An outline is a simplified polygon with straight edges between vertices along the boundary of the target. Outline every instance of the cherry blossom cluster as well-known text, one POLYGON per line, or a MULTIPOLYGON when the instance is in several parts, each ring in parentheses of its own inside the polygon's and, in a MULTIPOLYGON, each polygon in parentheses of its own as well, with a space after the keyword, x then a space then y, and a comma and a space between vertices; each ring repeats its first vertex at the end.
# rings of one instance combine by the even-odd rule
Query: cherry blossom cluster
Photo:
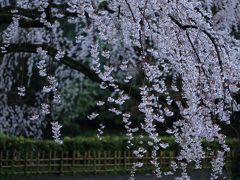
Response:
POLYGON ((101 122, 100 127, 98 130, 98 132, 97 137, 100 139, 98 140, 102 140, 103 131, 105 127, 101 122))
POLYGON ((26 88, 23 86, 19 86, 21 87, 17 87, 19 97, 20 96, 25 96, 25 94, 26 88))
POLYGON ((13 40, 11 39, 16 39, 18 35, 17 32, 18 34, 19 24, 19 18, 15 17, 12 18, 13 21, 7 28, 3 33, 2 36, 2 41, 4 44, 5 45, 1 46, 1 49, 2 53, 6 53, 7 52, 6 49, 11 41, 13 40))
POLYGON ((134 137, 133 138, 133 133, 139 130, 137 129, 139 128, 131 128, 130 126, 132 123, 130 120, 131 115, 128 113, 124 113, 123 115, 122 113, 123 121, 125 124, 125 126, 124 126, 127 132, 126 135, 128 138, 128 142, 127 140, 128 145, 127 148, 130 148, 132 145, 133 147, 133 145, 132 141, 134 137))
POLYGON ((53 137, 55 141, 56 142, 62 144, 63 143, 61 139, 60 138, 61 135, 60 130, 62 126, 56 121, 57 122, 51 122, 52 126, 52 129, 53 137))
POLYGON ((44 50, 40 47, 41 48, 37 48, 37 55, 38 53, 41 59, 37 64, 37 68, 39 69, 39 74, 42 78, 43 77, 47 76, 46 68, 47 66, 46 61, 48 58, 47 53, 48 52, 44 50))
MULTIPOLYGON (((13 6, 11 0, 1 0, 0 7, 4 10, 10 7, 15 7, 10 12, 6 12, 11 21, 4 31, 0 35, 0 55, 4 55, 0 65, 0 106, 1 112, 0 131, 18 134, 30 128, 31 135, 41 136, 42 132, 33 132, 41 129, 39 124, 44 124, 44 119, 51 115, 55 105, 61 102, 59 89, 74 82, 87 78, 98 82, 101 89, 112 92, 107 99, 99 99, 96 106, 105 106, 107 110, 122 117, 130 146, 135 132, 141 132, 149 137, 147 145, 151 147, 151 162, 154 166, 156 175, 160 177, 163 173, 157 157, 158 152, 169 146, 160 139, 157 127, 166 128, 166 121, 171 119, 173 126, 167 128, 166 133, 174 137, 180 148, 178 158, 179 164, 172 163, 172 171, 163 174, 171 174, 178 170, 182 171, 182 176, 176 179, 190 179, 187 173, 188 163, 193 162, 196 168, 201 168, 201 164, 206 155, 206 151, 203 147, 203 140, 210 144, 217 141, 221 147, 212 161, 212 179, 217 179, 224 165, 224 156, 229 150, 219 124, 229 124, 233 111, 239 111, 240 106, 234 98, 235 94, 239 93, 240 65, 240 42, 235 33, 239 31, 240 17, 240 2, 236 0, 215 1, 211 0, 183 0, 179 1, 159 0, 53 0, 20 0, 13 6), (37 100, 33 107, 22 105, 8 105, 8 98, 13 89, 24 100, 27 88, 31 83, 35 63, 38 69, 40 78, 45 80, 45 84, 41 90, 35 94, 37 100), (137 128, 132 128, 131 108, 126 105, 129 100, 134 100, 138 105, 138 111, 143 117, 137 128), (28 74, 20 85, 15 86, 15 79, 24 74, 28 74), (71 32, 74 37, 66 37, 66 27, 73 27, 71 32), (25 57, 27 62, 20 61, 18 57, 25 57), (25 49, 20 43, 26 44, 25 49)), ((60 143, 60 125, 56 121, 52 122, 54 139, 60 143)), ((145 152, 143 144, 139 143, 134 152, 137 157, 141 157, 145 152)), ((142 162, 135 162, 131 172, 131 179, 134 179, 134 174, 138 168, 142 166, 142 162)), ((64 104, 74 104, 74 99, 78 94, 78 90, 74 89, 73 96, 64 104)), ((98 135, 100 139, 106 124, 100 124, 98 135)), ((94 112, 87 117, 91 120, 98 116, 99 112, 94 112)))

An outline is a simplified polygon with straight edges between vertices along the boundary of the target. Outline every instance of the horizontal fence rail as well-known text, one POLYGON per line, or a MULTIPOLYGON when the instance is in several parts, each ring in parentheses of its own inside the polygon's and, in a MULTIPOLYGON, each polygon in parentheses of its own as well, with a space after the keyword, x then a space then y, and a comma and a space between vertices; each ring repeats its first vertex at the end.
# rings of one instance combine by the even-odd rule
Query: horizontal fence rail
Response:
MULTIPOLYGON (((89 174, 94 174, 114 172, 126 172, 130 170, 132 166, 133 162, 139 161, 144 163, 144 168, 141 169, 148 172, 152 171, 152 166, 150 163, 151 158, 151 154, 147 153, 145 155, 143 158, 138 159, 134 157, 131 151, 96 151, 78 152, 74 151, 70 152, 58 151, 35 151, 23 153, 16 151, 0 151, 0 175, 33 174, 89 174)), ((162 151, 158 153, 158 158, 162 169, 170 169, 170 165, 171 161, 176 160, 176 152, 172 151, 162 151)), ((203 163, 203 168, 210 168, 210 156, 205 159, 203 163)), ((233 155, 229 153, 227 156, 227 166, 230 166, 233 155)))

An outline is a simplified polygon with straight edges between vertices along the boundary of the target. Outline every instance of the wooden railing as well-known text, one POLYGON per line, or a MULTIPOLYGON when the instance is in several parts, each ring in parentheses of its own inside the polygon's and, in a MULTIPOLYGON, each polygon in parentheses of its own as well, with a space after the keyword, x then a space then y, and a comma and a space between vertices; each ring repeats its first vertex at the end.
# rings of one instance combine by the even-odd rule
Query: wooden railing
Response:
MULTIPOLYGON (((0 151, 0 175, 13 174, 79 174, 84 174, 89 173, 93 174, 115 172, 127 172, 132 167, 132 163, 138 160, 144 163, 143 171, 151 171, 152 167, 149 162, 151 159, 151 154, 146 154, 142 159, 136 159, 130 151, 100 151, 76 152, 62 152, 52 151, 34 151, 30 152, 22 153, 15 151, 12 152, 8 151, 0 151)), ((174 151, 161 151, 159 154, 159 161, 163 169, 170 169, 170 163, 172 160, 176 160, 176 155, 174 151)), ((210 168, 209 158, 203 162, 203 168, 210 168)), ((228 153, 227 160, 227 165, 231 164, 232 155, 228 153)))

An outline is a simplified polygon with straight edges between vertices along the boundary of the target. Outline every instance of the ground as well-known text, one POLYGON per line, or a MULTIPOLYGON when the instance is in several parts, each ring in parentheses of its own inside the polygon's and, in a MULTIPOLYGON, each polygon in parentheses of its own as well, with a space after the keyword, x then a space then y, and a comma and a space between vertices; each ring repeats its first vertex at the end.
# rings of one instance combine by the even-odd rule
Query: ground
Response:
MULTIPOLYGON (((98 176, 62 176, 46 175, 46 176, 20 177, 0 177, 0 180, 127 180, 129 179, 129 175, 113 176, 100 175, 98 176)), ((189 173, 191 177, 191 180, 205 180, 210 179, 210 172, 202 171, 196 171, 189 173)), ((140 175, 136 175, 136 180, 154 180, 151 174, 142 174, 140 175)), ((158 179, 161 180, 174 180, 175 178, 175 176, 165 176, 161 178, 158 179)), ((225 172, 226 176, 228 175, 225 172)), ((223 179, 225 178, 220 178, 223 179)))

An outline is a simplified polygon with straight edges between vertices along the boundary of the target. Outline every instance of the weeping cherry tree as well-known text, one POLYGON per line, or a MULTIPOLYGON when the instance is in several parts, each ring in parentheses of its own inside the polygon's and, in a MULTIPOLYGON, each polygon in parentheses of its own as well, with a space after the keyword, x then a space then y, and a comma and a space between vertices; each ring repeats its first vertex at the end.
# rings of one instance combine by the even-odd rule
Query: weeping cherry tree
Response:
MULTIPOLYGON (((136 157, 143 157, 147 151, 145 147, 151 147, 151 160, 156 176, 160 177, 163 173, 170 174, 180 168, 182 172, 180 179, 190 179, 187 173, 187 165, 193 162, 196 168, 201 168, 201 164, 207 153, 212 151, 211 144, 217 141, 220 147, 211 160, 212 170, 212 179, 217 179, 222 172, 226 152, 230 150, 225 142, 226 136, 221 132, 220 124, 229 124, 231 115, 235 111, 239 111, 240 107, 234 97, 239 92, 240 72, 240 43, 235 32, 239 32, 240 16, 240 1, 234 0, 119 0, 0 0, 0 57, 0 132, 18 135, 22 133, 30 137, 42 137, 42 128, 46 125, 47 121, 51 122, 53 135, 56 142, 62 143, 60 135, 61 125, 53 115, 53 109, 62 105, 60 89, 77 80, 81 81, 86 78, 98 83, 102 90, 112 92, 109 97, 96 102, 98 106, 108 106, 105 109, 121 117, 126 129, 129 147, 133 146, 134 134, 140 132, 149 139, 147 143, 140 141, 133 152, 136 157), (177 159, 179 163, 171 162, 172 172, 163 172, 157 157, 158 152, 168 147, 167 143, 162 142, 158 132, 156 126, 166 127, 166 120, 169 116, 174 118, 173 126, 167 128, 165 132, 174 137, 180 148, 177 159), (138 111, 144 116, 137 126, 132 123, 132 115, 126 103, 131 100, 137 101, 138 111), (33 92, 28 90, 37 81, 42 81, 40 91, 33 92), (25 103, 31 95, 35 97, 35 101, 29 104, 25 103), (203 141, 207 141, 209 145, 208 149, 203 149, 203 141), (33 81, 32 77, 36 70, 39 77, 33 81), (142 76, 141 83, 136 84, 135 79, 142 76), (14 98, 19 100, 17 104, 10 101, 14 98), (72 35, 67 35, 70 30, 72 35)), ((139 161, 133 164, 130 179, 134 179, 134 172, 144 164, 139 161)), ((100 139, 106 125, 103 121, 99 126, 98 135, 100 139)), ((93 112, 87 117, 92 120, 98 117, 100 112, 93 112)), ((79 91, 73 91, 77 95, 79 91)), ((75 96, 72 96, 72 104, 75 96)))

